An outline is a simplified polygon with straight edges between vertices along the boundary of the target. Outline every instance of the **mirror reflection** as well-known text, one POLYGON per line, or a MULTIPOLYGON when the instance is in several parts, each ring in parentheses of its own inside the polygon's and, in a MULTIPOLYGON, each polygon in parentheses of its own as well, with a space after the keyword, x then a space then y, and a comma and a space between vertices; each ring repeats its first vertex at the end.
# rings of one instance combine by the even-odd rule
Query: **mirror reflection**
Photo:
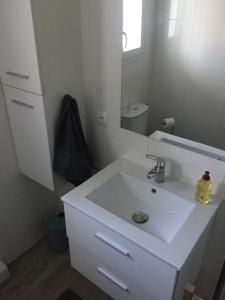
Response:
POLYGON ((199 142, 225 149, 225 36, 223 31, 225 18, 225 1, 197 0, 123 0, 123 40, 121 115, 121 127, 147 136, 151 135, 154 131, 159 130, 199 142))

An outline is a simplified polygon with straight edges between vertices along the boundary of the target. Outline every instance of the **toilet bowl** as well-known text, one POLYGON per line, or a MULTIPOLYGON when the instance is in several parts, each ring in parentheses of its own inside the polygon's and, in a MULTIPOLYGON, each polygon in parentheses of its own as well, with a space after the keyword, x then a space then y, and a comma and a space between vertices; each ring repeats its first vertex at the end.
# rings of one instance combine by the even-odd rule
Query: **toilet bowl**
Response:
POLYGON ((149 107, 146 105, 142 103, 136 103, 132 104, 127 106, 128 107, 123 108, 121 114, 121 118, 122 128, 135 132, 140 134, 145 135, 147 134, 147 130, 149 111, 149 107))

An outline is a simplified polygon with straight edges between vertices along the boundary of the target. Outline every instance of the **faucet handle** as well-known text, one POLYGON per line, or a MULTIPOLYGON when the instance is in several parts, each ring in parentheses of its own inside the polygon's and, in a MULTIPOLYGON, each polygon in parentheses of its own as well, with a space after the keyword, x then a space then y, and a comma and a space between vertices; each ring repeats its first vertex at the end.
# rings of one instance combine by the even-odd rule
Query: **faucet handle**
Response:
POLYGON ((155 160, 156 161, 159 163, 166 163, 166 159, 155 155, 150 154, 146 154, 146 158, 155 160))

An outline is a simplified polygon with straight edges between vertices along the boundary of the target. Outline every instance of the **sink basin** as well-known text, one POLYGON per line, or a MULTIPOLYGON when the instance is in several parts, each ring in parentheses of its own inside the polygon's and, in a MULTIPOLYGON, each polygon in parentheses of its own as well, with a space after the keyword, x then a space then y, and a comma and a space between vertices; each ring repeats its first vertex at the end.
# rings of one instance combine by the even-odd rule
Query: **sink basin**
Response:
MULTIPOLYGON (((167 186, 169 184, 155 184, 151 181, 142 180, 130 174, 121 171, 117 173, 85 197, 113 214, 123 219, 142 230, 151 234, 165 242, 169 243, 177 234, 195 207, 196 204, 192 201, 176 195, 164 189, 163 186, 167 186), (143 212, 148 215, 149 218, 147 222, 143 224, 139 224, 134 221, 132 217, 135 212, 143 212)), ((179 184, 177 181, 176 185, 179 189, 179 184)), ((173 180, 170 180, 172 185, 173 180)))
POLYGON ((202 205, 195 202, 194 197, 195 187, 181 181, 169 167, 169 163, 164 183, 159 184, 154 182, 154 179, 148 179, 146 175, 155 165, 155 161, 145 158, 145 153, 134 150, 122 157, 116 160, 87 181, 69 193, 62 197, 67 209, 72 212, 74 208, 97 221, 99 225, 98 231, 102 234, 107 236, 108 230, 102 230, 102 224, 111 230, 113 240, 120 244, 120 240, 113 236, 113 231, 142 248, 180 271, 195 247, 203 244, 210 231, 215 216, 221 202, 221 199, 215 197, 208 205, 202 205), (142 212, 141 216, 146 218, 133 218, 134 216, 140 216, 139 212, 142 212), (145 221, 145 223, 138 224, 134 221, 145 221))

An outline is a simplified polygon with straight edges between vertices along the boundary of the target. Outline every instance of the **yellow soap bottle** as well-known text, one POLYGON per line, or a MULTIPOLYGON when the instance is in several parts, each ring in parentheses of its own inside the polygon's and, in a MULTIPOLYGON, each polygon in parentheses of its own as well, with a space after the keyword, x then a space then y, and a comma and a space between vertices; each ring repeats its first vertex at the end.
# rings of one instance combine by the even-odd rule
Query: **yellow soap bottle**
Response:
POLYGON ((210 179, 210 172, 206 171, 205 173, 199 181, 198 181, 196 189, 195 198, 196 201, 202 204, 208 204, 210 201, 210 199, 212 191, 212 183, 210 179))

